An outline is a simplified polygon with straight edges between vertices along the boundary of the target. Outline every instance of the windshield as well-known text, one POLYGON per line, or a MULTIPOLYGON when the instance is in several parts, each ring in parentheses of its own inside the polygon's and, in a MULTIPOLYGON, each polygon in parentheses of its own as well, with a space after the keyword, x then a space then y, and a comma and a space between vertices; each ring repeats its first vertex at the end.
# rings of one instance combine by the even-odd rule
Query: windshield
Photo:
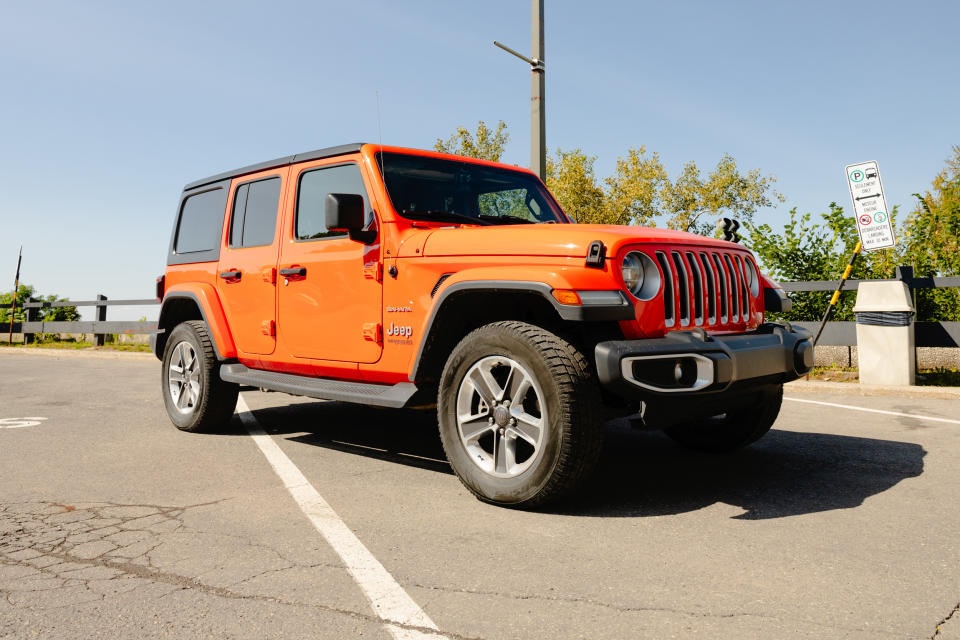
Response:
POLYGON ((387 191, 395 211, 402 216, 410 219, 483 225, 504 224, 564 223, 568 221, 542 183, 529 174, 452 160, 384 152, 377 155, 387 191))

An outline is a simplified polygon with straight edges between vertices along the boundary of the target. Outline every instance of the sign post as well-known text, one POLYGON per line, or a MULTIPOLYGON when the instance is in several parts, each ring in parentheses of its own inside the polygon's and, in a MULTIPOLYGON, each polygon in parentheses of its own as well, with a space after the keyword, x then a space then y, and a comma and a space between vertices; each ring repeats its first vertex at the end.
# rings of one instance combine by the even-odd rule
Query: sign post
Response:
POLYGON ((877 163, 873 161, 847 165, 845 169, 859 234, 863 250, 869 251, 887 248, 895 245, 893 230, 883 191, 877 163))

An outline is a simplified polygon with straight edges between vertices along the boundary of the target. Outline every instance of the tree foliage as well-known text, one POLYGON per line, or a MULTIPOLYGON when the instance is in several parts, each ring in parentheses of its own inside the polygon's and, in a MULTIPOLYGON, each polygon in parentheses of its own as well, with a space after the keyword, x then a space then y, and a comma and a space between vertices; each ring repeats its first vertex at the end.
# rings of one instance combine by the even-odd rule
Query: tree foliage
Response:
POLYGON ((559 150, 547 160, 547 184, 567 213, 580 223, 629 224, 655 226, 658 220, 670 227, 713 236, 716 219, 723 215, 730 215, 745 221, 751 221, 756 210, 784 200, 783 196, 774 190, 775 177, 762 175, 758 168, 742 173, 732 157, 725 154, 714 169, 704 176, 694 161, 687 163, 679 175, 671 180, 658 154, 642 146, 629 148, 625 156, 618 158, 614 175, 599 181, 593 169, 596 157, 587 155, 579 148, 569 151, 559 150))
MULTIPOLYGON (((24 322, 26 318, 26 311, 22 305, 33 297, 36 301, 53 302, 63 301, 65 299, 56 295, 38 296, 33 285, 20 285, 16 297, 16 308, 14 314, 14 322, 24 322)), ((43 321, 74 321, 80 319, 80 315, 75 306, 64 306, 62 307, 50 307, 38 309, 37 319, 43 321)), ((13 291, 0 294, 0 325, 10 322, 10 309, 13 296, 13 291)))
MULTIPOLYGON (((917 276, 960 276, 960 145, 955 145, 944 169, 934 178, 930 189, 921 194, 915 194, 919 203, 907 218, 904 231, 905 256, 908 263, 913 265, 917 276)), ((918 290, 917 301, 918 315, 928 316, 936 314, 940 320, 960 320, 960 289, 918 290)))
MULTIPOLYGON (((746 223, 747 244, 756 254, 764 271, 777 279, 789 281, 839 280, 855 248, 858 239, 857 224, 854 217, 845 215, 843 207, 831 202, 827 211, 820 215, 821 222, 815 223, 810 213, 800 215, 795 208, 791 209, 782 233, 775 232, 770 225, 746 223)), ((902 263, 899 249, 861 253, 850 276, 853 279, 892 278, 897 265, 902 263)), ((822 317, 833 291, 790 293, 794 305, 791 311, 777 316, 786 320, 813 320, 822 317)), ((835 320, 854 320, 855 292, 848 290, 841 297, 834 315, 835 320)), ((894 225, 898 208, 893 208, 890 219, 894 225)))
POLYGON ((602 218, 606 195, 598 183, 594 169, 595 156, 588 156, 579 149, 567 152, 557 149, 557 155, 548 157, 546 165, 546 184, 566 213, 576 222, 608 222, 602 218))
MULTIPOLYGON (((596 156, 589 156, 580 148, 569 150, 559 149, 547 158, 546 184, 567 214, 579 223, 589 223, 656 226, 658 221, 671 228, 713 235, 716 218, 726 214, 750 221, 757 209, 785 200, 774 188, 776 177, 762 174, 758 169, 742 172, 729 154, 723 155, 714 169, 704 176, 694 162, 687 163, 675 179, 671 180, 658 154, 639 146, 628 148, 625 155, 618 158, 613 176, 600 179, 594 171, 596 156)), ((501 120, 493 131, 480 120, 475 133, 462 126, 446 140, 438 138, 434 146, 436 151, 496 161, 500 160, 509 139, 505 123, 501 120)))
POLYGON ((489 129, 483 120, 479 120, 475 134, 465 127, 458 127, 455 134, 444 140, 438 137, 434 145, 434 149, 439 152, 493 161, 499 161, 510 138, 506 130, 506 124, 500 120, 494 130, 489 129))
POLYGON ((679 175, 672 182, 666 181, 663 191, 664 210, 670 214, 669 228, 696 232, 712 236, 717 218, 726 213, 745 222, 751 222, 758 208, 771 206, 778 202, 784 202, 786 198, 774 190, 775 176, 763 176, 758 168, 743 173, 739 170, 733 157, 725 153, 713 170, 704 176, 693 160, 686 164, 679 175))
MULTIPOLYGON (((960 275, 960 146, 954 146, 946 167, 935 177, 929 191, 917 195, 918 203, 899 230, 896 223, 898 208, 894 207, 890 217, 899 244, 892 248, 862 253, 850 277, 858 279, 893 278, 897 265, 912 265, 917 277, 960 275)), ((832 203, 819 224, 812 221, 811 214, 799 215, 793 208, 781 234, 766 225, 747 224, 748 244, 755 252, 765 270, 781 280, 839 280, 858 239, 857 224, 853 216, 844 215, 843 208, 832 203)), ((956 288, 914 290, 918 321, 960 321, 960 291, 956 288)), ((794 303, 793 310, 782 317, 788 320, 810 320, 822 317, 832 292, 791 293, 794 303)), ((848 292, 842 295, 836 314, 838 320, 852 320, 856 293, 848 292)))

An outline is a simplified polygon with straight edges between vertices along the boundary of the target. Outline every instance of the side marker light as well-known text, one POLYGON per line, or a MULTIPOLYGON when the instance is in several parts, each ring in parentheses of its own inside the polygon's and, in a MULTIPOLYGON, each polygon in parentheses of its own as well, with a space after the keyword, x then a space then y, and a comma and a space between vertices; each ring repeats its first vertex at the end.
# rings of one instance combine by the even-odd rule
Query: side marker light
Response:
POLYGON ((560 289, 555 289, 551 292, 553 296, 559 303, 567 305, 581 305, 581 300, 576 291, 560 289))

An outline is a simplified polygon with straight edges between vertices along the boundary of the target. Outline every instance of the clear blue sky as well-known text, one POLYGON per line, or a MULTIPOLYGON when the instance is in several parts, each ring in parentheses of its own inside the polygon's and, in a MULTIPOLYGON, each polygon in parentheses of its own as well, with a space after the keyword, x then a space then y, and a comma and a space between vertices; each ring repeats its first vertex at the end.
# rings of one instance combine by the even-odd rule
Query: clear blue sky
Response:
MULTIPOLYGON (((187 181, 253 162, 324 146, 377 139, 376 90, 380 92, 384 143, 427 148, 460 125, 505 120, 512 136, 505 161, 528 163, 529 71, 523 63, 492 46, 494 38, 528 53, 531 9, 527 0, 365 2, 87 2, 2 3, 0 17, 0 290, 11 287, 18 245, 25 245, 23 280, 46 292, 84 300, 99 292, 114 298, 151 297, 154 277, 162 272, 177 196, 187 181)), ((641 145, 660 153, 672 175, 691 159, 707 170, 727 151, 741 167, 775 174, 788 203, 759 217, 778 225, 792 206, 819 212, 832 200, 849 205, 842 166, 864 160, 878 160, 890 205, 913 208, 912 192, 927 188, 960 137, 960 4, 953 2, 631 2, 546 0, 547 139, 550 149, 580 147, 597 158, 598 175, 606 176, 627 147, 641 145)), ((118 320, 151 311, 133 309, 109 316, 118 320)))

